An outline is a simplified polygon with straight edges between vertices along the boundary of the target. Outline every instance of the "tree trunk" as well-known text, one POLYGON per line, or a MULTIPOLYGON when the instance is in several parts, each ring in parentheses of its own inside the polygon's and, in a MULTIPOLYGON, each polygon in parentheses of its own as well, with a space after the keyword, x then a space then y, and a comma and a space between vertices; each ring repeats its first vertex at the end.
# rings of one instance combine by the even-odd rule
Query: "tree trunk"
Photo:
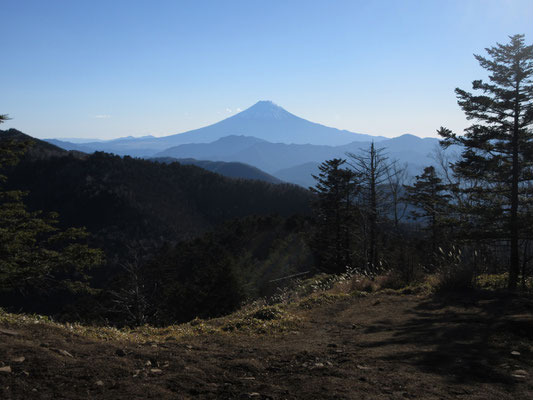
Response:
POLYGON ((376 237, 377 223, 377 210, 376 187, 376 170, 375 159, 376 157, 373 142, 371 146, 370 161, 370 213, 369 217, 370 229, 369 258, 370 268, 374 271, 377 261, 376 237))
POLYGON ((520 268, 519 261, 519 244, 518 221, 518 209, 519 199, 518 195, 519 177, 519 160, 518 156, 519 148, 519 117, 520 113, 519 102, 519 81, 516 85, 514 120, 512 138, 512 171, 511 194, 510 234, 510 257, 509 274, 508 289, 512 291, 516 290, 520 268))

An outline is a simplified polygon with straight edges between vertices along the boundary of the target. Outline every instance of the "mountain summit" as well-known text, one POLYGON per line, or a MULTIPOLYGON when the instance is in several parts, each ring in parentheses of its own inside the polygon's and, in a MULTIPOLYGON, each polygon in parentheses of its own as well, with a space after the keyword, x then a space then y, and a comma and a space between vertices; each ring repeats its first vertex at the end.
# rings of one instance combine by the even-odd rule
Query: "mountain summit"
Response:
POLYGON ((263 119, 267 119, 284 120, 294 118, 298 118, 281 107, 271 101, 267 100, 262 100, 245 110, 241 112, 230 118, 243 119, 254 119, 258 120, 263 119))
POLYGON ((275 143, 296 144, 334 145, 342 145, 357 141, 379 141, 386 138, 350 132, 329 127, 303 119, 287 111, 271 101, 262 100, 241 112, 209 126, 182 133, 159 138, 151 137, 117 139, 112 141, 85 143, 81 145, 74 145, 67 143, 53 142, 61 147, 89 152, 98 151, 105 151, 121 155, 142 156, 151 156, 168 148, 184 144, 197 143, 210 143, 227 136, 235 135, 252 137, 275 143))

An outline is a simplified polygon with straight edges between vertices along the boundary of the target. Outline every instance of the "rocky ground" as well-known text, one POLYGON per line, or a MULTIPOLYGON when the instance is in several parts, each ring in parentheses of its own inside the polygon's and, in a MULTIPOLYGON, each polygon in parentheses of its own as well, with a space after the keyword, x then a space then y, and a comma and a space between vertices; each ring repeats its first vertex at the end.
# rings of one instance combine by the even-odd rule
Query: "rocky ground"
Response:
POLYGON ((468 295, 441 297, 406 295, 376 294, 365 297, 349 297, 317 304, 311 308, 294 306, 292 312, 302 319, 285 333, 246 334, 237 332, 196 334, 158 342, 96 339, 53 324, 0 322, 0 399, 344 399, 533 399, 533 301, 529 298, 481 292, 468 295))

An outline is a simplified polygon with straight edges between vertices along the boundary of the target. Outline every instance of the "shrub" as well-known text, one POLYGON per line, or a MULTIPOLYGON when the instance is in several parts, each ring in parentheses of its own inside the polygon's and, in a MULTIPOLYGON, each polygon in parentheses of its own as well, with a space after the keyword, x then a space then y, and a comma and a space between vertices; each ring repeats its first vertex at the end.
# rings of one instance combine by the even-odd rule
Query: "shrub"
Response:
POLYGON ((478 256, 477 250, 468 255, 463 254, 462 250, 453 245, 448 252, 439 247, 439 254, 437 254, 437 279, 435 283, 435 289, 437 293, 450 292, 459 292, 472 290, 475 287, 478 270, 477 262, 478 256))

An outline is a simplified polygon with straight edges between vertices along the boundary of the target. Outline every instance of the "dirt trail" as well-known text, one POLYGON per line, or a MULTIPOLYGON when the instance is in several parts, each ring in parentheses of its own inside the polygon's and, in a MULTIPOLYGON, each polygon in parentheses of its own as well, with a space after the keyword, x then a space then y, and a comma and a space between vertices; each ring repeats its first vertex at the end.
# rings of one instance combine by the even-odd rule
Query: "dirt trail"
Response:
POLYGON ((410 296, 374 295, 364 298, 351 298, 301 311, 304 319, 299 330, 281 335, 246 336, 241 334, 207 335, 154 345, 117 342, 100 342, 77 336, 64 330, 40 325, 0 326, 0 367, 10 366, 12 372, 0 372, 0 399, 249 399, 533 399, 533 301, 520 298, 459 298, 440 300, 410 296))

